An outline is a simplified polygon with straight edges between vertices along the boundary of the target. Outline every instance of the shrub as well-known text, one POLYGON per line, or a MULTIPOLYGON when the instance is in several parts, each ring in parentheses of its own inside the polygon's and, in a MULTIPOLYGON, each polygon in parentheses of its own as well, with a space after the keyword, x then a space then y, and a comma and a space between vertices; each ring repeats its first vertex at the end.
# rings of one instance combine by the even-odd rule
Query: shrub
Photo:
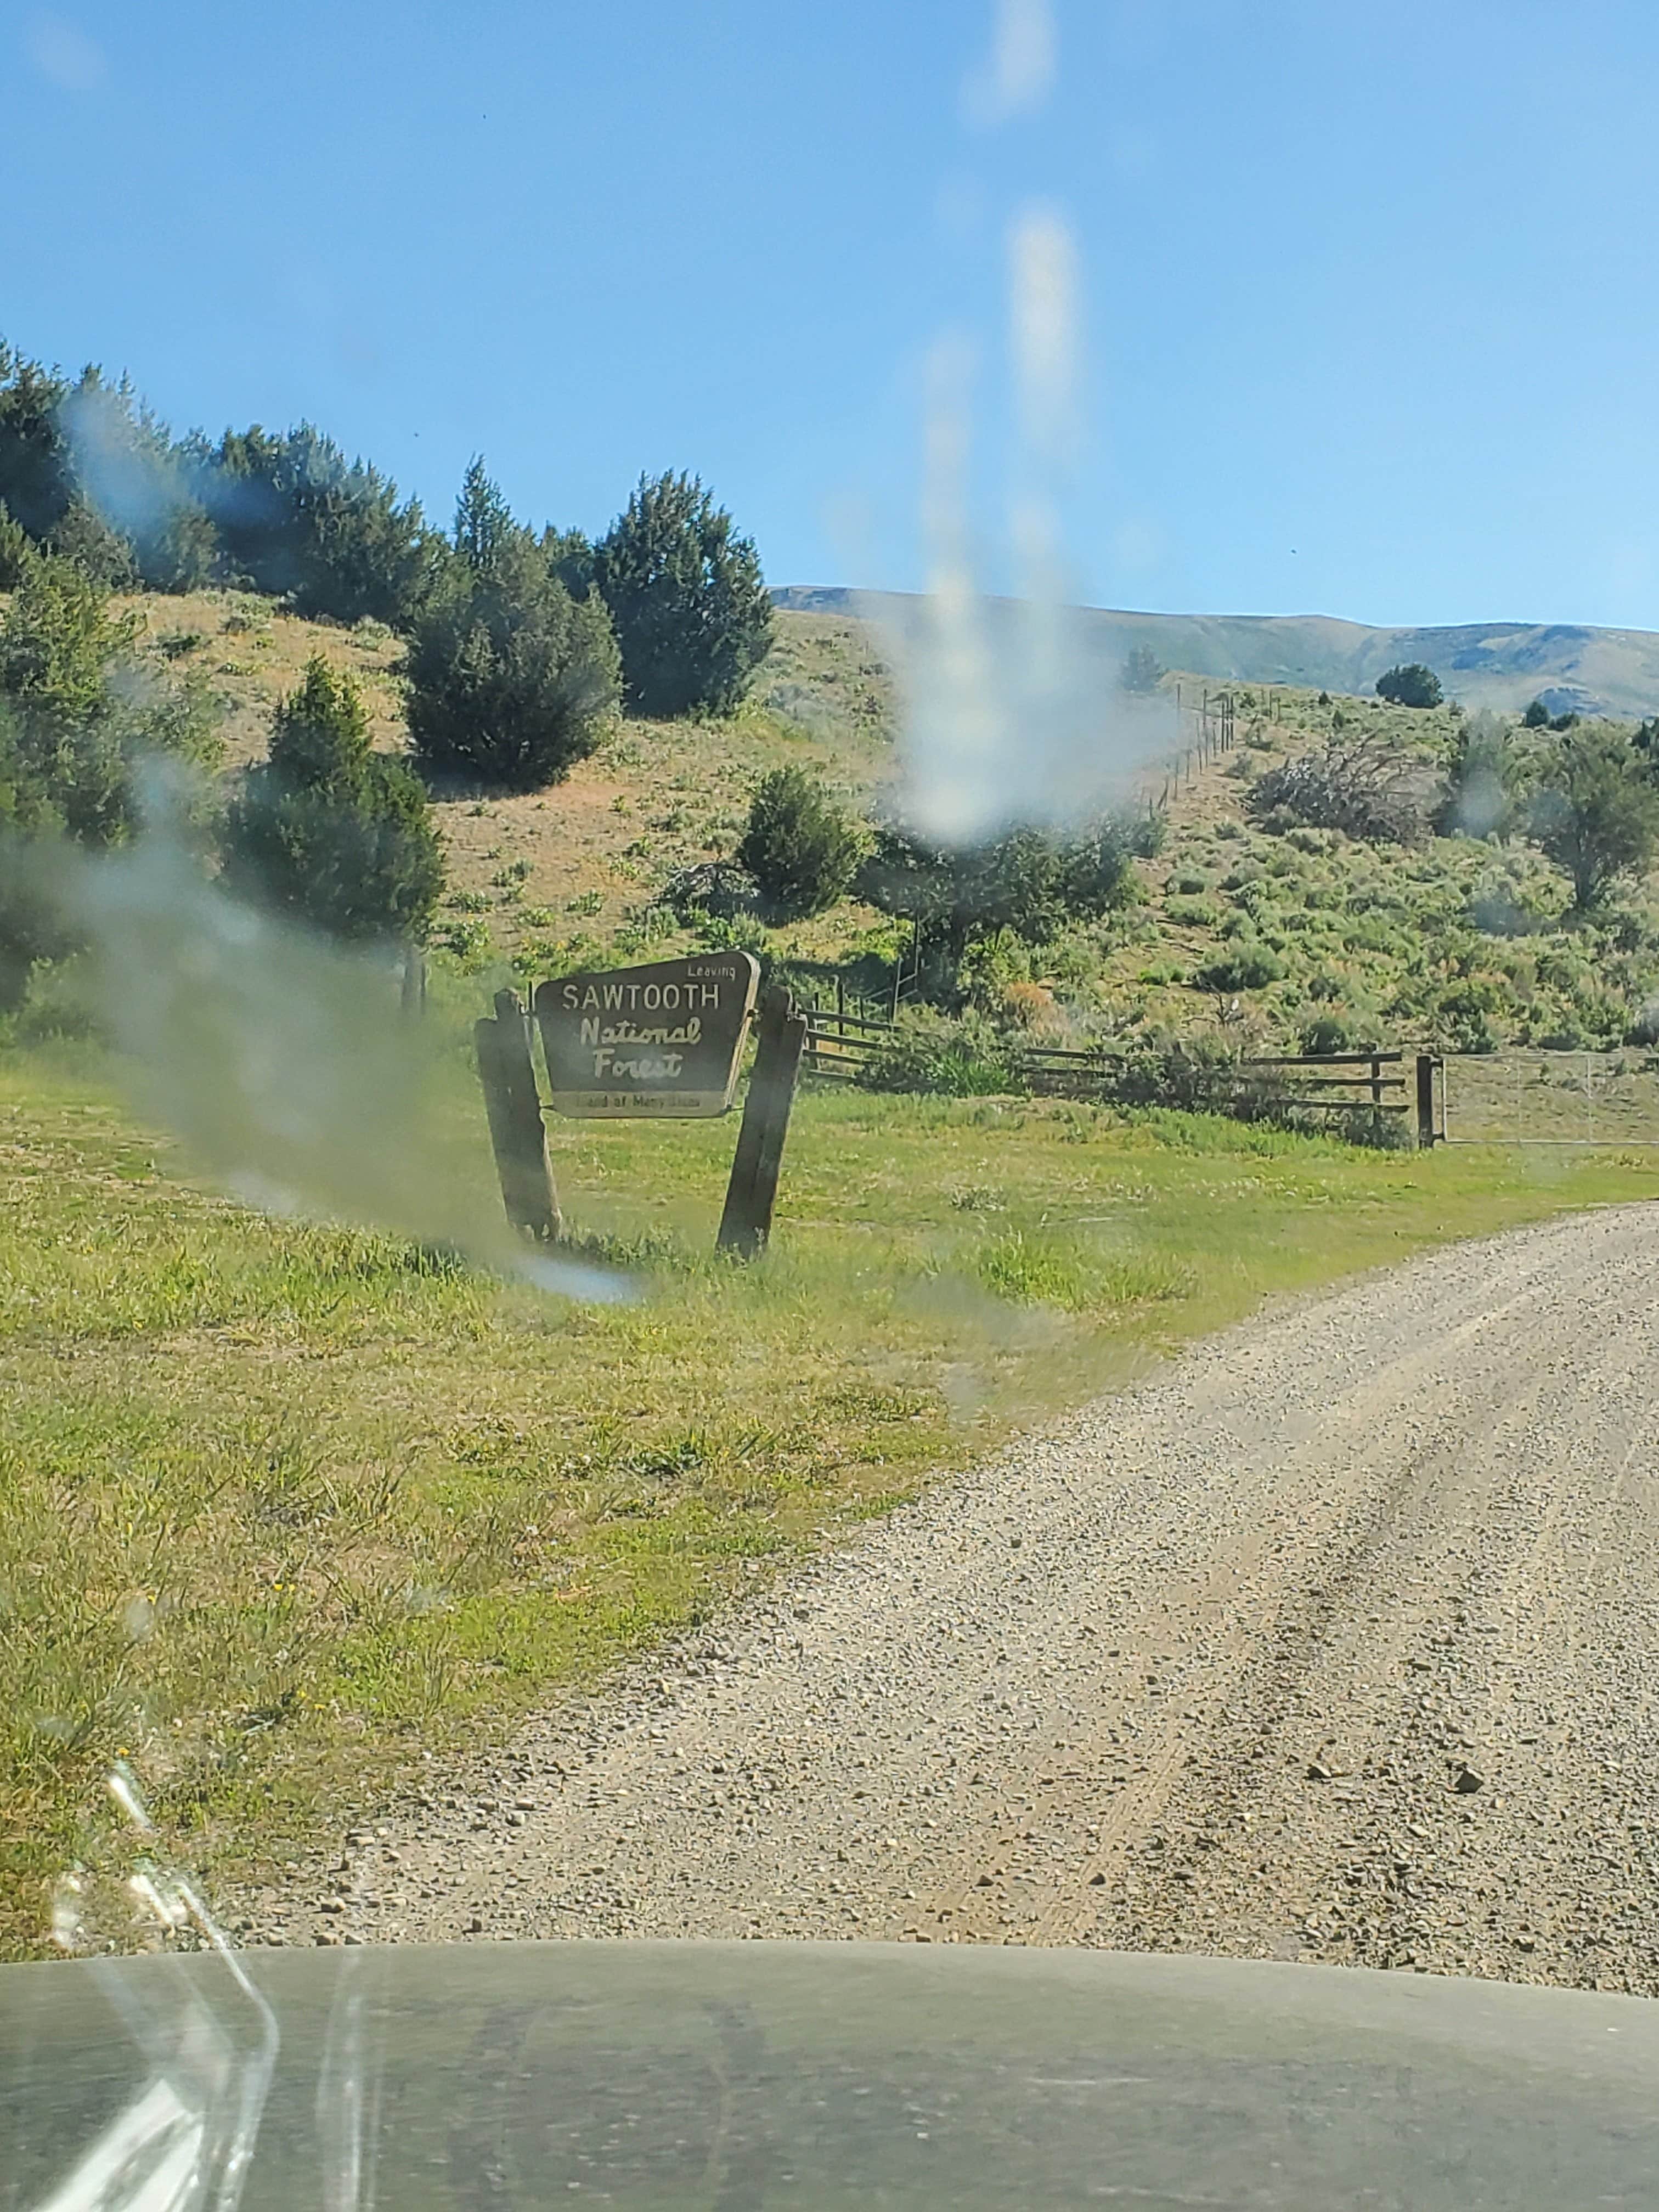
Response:
POLYGON ((1004 1095, 1025 1090, 1026 1083, 1015 1053, 985 1021, 972 1015, 954 1021, 927 1009, 904 1012, 891 1030, 881 1034, 875 1049, 867 1055, 857 1079, 861 1087, 876 1091, 936 1093, 955 1096, 1004 1095))
POLYGON ((309 661, 301 688, 277 706, 269 761, 248 772, 227 814, 225 878, 235 890, 278 912, 344 939, 423 941, 443 885, 443 857, 423 788, 407 766, 370 749, 366 711, 352 677, 333 672, 319 654, 309 661))
POLYGON ((1199 970, 1194 979, 1199 988, 1227 995, 1261 988, 1282 979, 1285 973, 1285 963, 1269 948, 1260 944, 1241 944, 1199 970))
POLYGON ((1425 663, 1397 664, 1377 678, 1375 688, 1376 695, 1385 701, 1413 708, 1425 709, 1441 705, 1443 695, 1438 677, 1425 663))
POLYGON ((446 924, 440 931, 435 940, 440 948, 448 952, 470 971, 487 964, 495 953, 487 924, 482 921, 470 918, 446 924))
POLYGON ((1272 817, 1310 827, 1340 830, 1357 839, 1415 845, 1425 840, 1428 824, 1420 791, 1422 770, 1382 740, 1363 738, 1352 744, 1330 744, 1323 750, 1304 753, 1261 775, 1246 799, 1247 810, 1258 819, 1272 817))
POLYGON ((1335 997, 1326 994, 1321 1010, 1303 1024, 1298 1034, 1302 1051, 1315 1055, 1378 1048, 1383 1031, 1376 1009, 1362 996, 1351 997, 1345 994, 1335 997))
POLYGON ((1220 909, 1207 897, 1170 896, 1166 899, 1164 910, 1167 919, 1176 927, 1209 928, 1218 927, 1221 919, 1220 909))
POLYGON ((1146 696, 1156 691, 1165 671, 1151 648, 1143 645, 1133 647, 1125 659, 1120 678, 1121 689, 1129 695, 1146 696))
POLYGON ((642 477, 626 508, 592 552, 592 582, 609 610, 621 650, 625 697, 631 712, 670 718, 694 711, 729 711, 772 640, 772 611, 753 543, 733 532, 731 518, 694 477, 668 473, 653 480, 642 477))
POLYGON ((617 647, 602 603, 574 600, 550 568, 533 536, 514 522, 478 459, 471 465, 456 513, 456 550, 412 625, 407 665, 409 725, 416 758, 429 771, 474 776, 512 790, 537 789, 557 780, 593 750, 619 699, 617 647))
POLYGON ((1508 725, 1488 710, 1480 710, 1457 723, 1453 741, 1446 793, 1436 811, 1435 827, 1444 835, 1457 832, 1477 838, 1508 836, 1516 824, 1524 769, 1508 725))
POLYGON ((851 887, 862 854, 862 842, 854 823, 819 781, 796 765, 778 768, 763 777, 753 793, 747 824, 735 857, 753 879, 772 918, 780 921, 810 917, 836 904, 851 887))
POLYGON ((1442 990, 1430 1010, 1431 1042, 1441 1049, 1457 1053, 1486 1054, 1497 1050, 1499 1038, 1496 1024, 1502 1010, 1502 988, 1488 977, 1459 978, 1442 990))
POLYGON ((994 1013, 1004 1006, 1013 987, 1030 984, 1031 976, 1031 947, 1013 930, 1005 927, 975 939, 965 951, 958 966, 957 985, 969 1006, 981 1013, 994 1013))
POLYGON ((1522 726, 1528 729, 1541 729, 1548 726, 1550 720, 1549 710, 1541 699, 1534 698, 1527 708, 1522 718, 1522 726))
POLYGON ((1103 817, 1071 836, 1022 825, 981 846, 956 848, 936 843, 896 823, 883 824, 876 832, 873 852, 860 875, 860 890, 884 913, 914 918, 923 938, 942 944, 946 987, 952 987, 966 948, 975 940, 1007 928, 1030 945, 1048 942, 1073 922, 1094 920, 1131 902, 1137 891, 1122 826, 1115 817, 1103 817))
POLYGON ((1515 938, 1534 934, 1547 927, 1554 916, 1535 902, 1532 885, 1524 890, 1510 879, 1498 873, 1483 877, 1470 890, 1468 916, 1472 926, 1485 935, 1515 938))

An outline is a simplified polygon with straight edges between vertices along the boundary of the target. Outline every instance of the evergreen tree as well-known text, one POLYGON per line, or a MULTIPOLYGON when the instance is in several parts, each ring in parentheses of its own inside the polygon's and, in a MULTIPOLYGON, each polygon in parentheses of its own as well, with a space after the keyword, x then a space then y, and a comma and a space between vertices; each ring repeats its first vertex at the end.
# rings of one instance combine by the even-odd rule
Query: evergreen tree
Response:
POLYGON ((1375 688, 1376 696, 1389 702, 1422 710, 1441 705, 1443 692, 1438 677, 1425 664, 1397 664, 1377 678, 1375 688))
POLYGON ((0 498, 31 545, 75 561, 106 588, 188 589, 208 579, 217 555, 212 522, 191 491, 190 459, 125 380, 112 384, 91 366, 72 384, 0 343, 0 498))
POLYGON ((141 581, 131 544, 111 527, 93 505, 77 492, 43 544, 44 549, 61 560, 74 564, 101 592, 136 591, 141 581))
POLYGON ((128 731, 109 689, 106 671, 132 638, 132 625, 111 619, 106 593, 81 565, 66 558, 31 554, 28 557, 0 634, 0 695, 10 709, 16 762, 37 805, 59 821, 76 841, 99 846, 117 841, 131 825, 134 806, 128 731))
POLYGON ((424 938, 444 882, 443 856, 423 787, 408 766, 371 749, 367 714, 356 682, 315 654, 298 690, 277 706, 268 761, 248 772, 227 814, 224 877, 232 889, 261 904, 342 939, 419 942, 424 938))
POLYGON ((499 486, 489 475, 482 455, 475 455, 469 464, 458 499, 452 537, 454 549, 475 576, 486 574, 497 568, 508 544, 521 532, 502 495, 499 486))
POLYGON ((1156 692, 1165 671, 1150 647, 1142 645, 1132 648, 1124 663, 1121 678, 1121 689, 1127 694, 1146 696, 1156 692))
POLYGON ((774 919, 781 921, 806 918, 831 908, 849 890, 861 855, 861 842, 855 826, 820 782, 797 765, 777 768, 762 778, 753 793, 746 829, 735 856, 753 878, 774 919))
POLYGON ((617 642, 601 599, 574 600, 533 535, 514 520, 479 459, 468 471, 455 517, 454 552, 438 575, 412 625, 407 665, 409 726, 417 758, 431 772, 472 776, 512 789, 537 789, 557 780, 592 750, 618 701, 621 678, 617 642))
POLYGON ((71 456, 76 496, 70 512, 51 536, 54 549, 76 558, 109 585, 168 592, 194 588, 210 578, 217 557, 217 538, 209 517, 193 494, 187 457, 153 412, 140 401, 127 379, 109 384, 96 368, 88 368, 62 400, 57 420, 71 456))
POLYGON ((36 965, 70 950, 71 941, 53 909, 40 899, 27 864, 29 847, 62 830, 23 738, 19 716, 10 702, 0 697, 0 1015, 15 1012, 26 999, 30 977, 36 965))
POLYGON ((0 495, 12 517, 36 548, 45 544, 67 509, 75 491, 72 466, 61 429, 60 410, 70 388, 64 380, 0 340, 0 495))
POLYGON ((551 572, 575 599, 587 599, 594 586, 596 555, 593 544, 581 531, 560 532, 550 525, 544 531, 540 544, 551 572))
POLYGON ((409 622, 429 581, 434 551, 418 502, 399 503, 396 485, 362 459, 349 462, 339 447, 307 423, 276 436, 256 425, 241 433, 227 431, 216 447, 194 441, 192 459, 198 495, 216 526, 228 568, 256 590, 289 598, 298 612, 351 623, 368 617, 400 628, 409 622))
POLYGON ((210 700, 204 690, 161 684, 142 674, 130 659, 133 624, 111 617, 106 595, 82 568, 68 559, 28 551, 0 630, 0 995, 16 1004, 35 962, 67 950, 70 940, 52 909, 41 902, 19 860, 19 846, 61 836, 94 849, 120 842, 138 818, 138 774, 146 762, 161 757, 209 767, 217 752, 210 700))
POLYGON ((0 591, 11 591, 21 581, 30 550, 29 539, 22 528, 11 516, 3 500, 0 500, 0 591))
POLYGON ((733 532, 731 518, 693 477, 668 473, 652 481, 642 477, 623 513, 593 550, 594 580, 611 613, 622 653, 625 700, 631 711, 645 715, 671 717, 697 710, 730 711, 771 642, 772 611, 753 543, 733 532))

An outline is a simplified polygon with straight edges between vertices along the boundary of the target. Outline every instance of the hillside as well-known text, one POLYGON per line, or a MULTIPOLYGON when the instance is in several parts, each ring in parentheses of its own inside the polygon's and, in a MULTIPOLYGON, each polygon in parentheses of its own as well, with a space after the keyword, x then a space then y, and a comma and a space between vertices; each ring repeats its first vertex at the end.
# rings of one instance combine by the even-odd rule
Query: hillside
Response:
MULTIPOLYGON (((1496 623, 1451 627, 1377 628, 1328 617, 1174 616, 1079 607, 1073 611, 1079 647, 1113 669, 1136 647, 1147 647, 1165 666, 1215 679, 1368 695, 1382 671, 1401 662, 1423 661, 1438 672, 1449 695, 1470 706, 1517 712, 1541 695, 1553 711, 1641 718, 1659 709, 1659 633, 1572 625, 1496 623)), ((919 603, 908 595, 792 586, 774 592, 775 602, 786 611, 859 615, 902 636, 919 603)), ((1005 620, 1014 602, 988 600, 990 621, 1005 620)))
MULTIPOLYGON (((1404 750, 1431 779, 1454 741, 1455 709, 1415 714, 1375 700, 1281 686, 1238 692, 1237 745, 1175 787, 1161 853, 1136 863, 1139 896, 1127 910, 1022 956, 978 986, 975 1002, 994 1018, 1011 984, 1025 993, 1024 1014, 1057 1036, 1217 1034, 1270 1046, 1398 1038, 1464 1049, 1498 1042, 1619 1043, 1659 1009, 1659 922, 1648 894, 1626 899, 1596 927, 1557 927, 1567 884, 1532 848, 1441 837, 1410 851, 1312 830, 1273 830, 1252 820, 1245 799, 1259 773, 1342 732, 1404 750)), ((676 873, 734 848, 756 778, 782 760, 814 766, 860 807, 899 773, 894 690, 877 633, 849 612, 783 608, 775 645, 739 713, 723 720, 623 723, 562 785, 520 797, 453 788, 436 799, 452 875, 437 941, 479 979, 690 950, 698 942, 659 902, 676 873)), ((380 625, 310 623, 247 593, 210 592, 137 600, 155 665, 198 674, 220 700, 233 767, 263 752, 272 707, 315 650, 360 676, 380 744, 404 743, 397 637, 380 625)), ((874 909, 849 900, 817 921, 772 933, 770 946, 785 958, 842 962, 863 952, 890 959, 898 935, 874 909)), ((1154 752, 1141 770, 1150 796, 1164 790, 1167 761, 1154 752)), ((1109 723, 1117 688, 1102 662, 1102 718, 1109 723)))
MULTIPOLYGON (((857 800, 891 772, 890 684, 863 626, 848 617, 790 613, 779 617, 777 641, 740 713, 720 722, 628 722, 562 783, 544 793, 511 796, 455 790, 439 793, 436 809, 449 855, 452 896, 445 925, 481 955, 488 944, 507 956, 532 942, 586 940, 610 945, 678 869, 730 851, 740 833, 753 781, 781 760, 799 760, 821 770, 857 800)), ((275 702, 295 686, 313 652, 356 676, 368 703, 376 744, 397 750, 407 741, 398 675, 403 642, 380 623, 341 626, 302 619, 276 601, 245 592, 140 595, 120 603, 142 615, 143 643, 155 666, 207 683, 219 706, 231 769, 264 757, 275 702)))

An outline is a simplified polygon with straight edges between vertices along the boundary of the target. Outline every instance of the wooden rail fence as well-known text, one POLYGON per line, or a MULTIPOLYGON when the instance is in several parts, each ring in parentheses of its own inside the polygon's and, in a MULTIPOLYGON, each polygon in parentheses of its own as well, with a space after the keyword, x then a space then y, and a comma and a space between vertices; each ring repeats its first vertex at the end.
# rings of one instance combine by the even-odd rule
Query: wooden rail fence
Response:
MULTIPOLYGON (((1322 1112, 1409 1113, 1416 1105, 1422 1123, 1422 1086, 1406 1075, 1403 1053, 1396 1050, 1249 1059, 1212 1067, 1195 1065, 1187 1071, 1188 1092, 1218 1111, 1236 1110, 1249 1104, 1322 1112)), ((858 1084, 894 1031, 893 1021, 837 1008, 806 1008, 808 1028, 803 1072, 817 1080, 847 1085, 858 1084)), ((1103 1047, 1072 1048, 1032 1044, 1020 1048, 1016 1057, 1024 1079, 1037 1095, 1090 1099, 1122 1095, 1124 1058, 1103 1047)), ((1432 1139, 1432 1123, 1419 1133, 1432 1139)))

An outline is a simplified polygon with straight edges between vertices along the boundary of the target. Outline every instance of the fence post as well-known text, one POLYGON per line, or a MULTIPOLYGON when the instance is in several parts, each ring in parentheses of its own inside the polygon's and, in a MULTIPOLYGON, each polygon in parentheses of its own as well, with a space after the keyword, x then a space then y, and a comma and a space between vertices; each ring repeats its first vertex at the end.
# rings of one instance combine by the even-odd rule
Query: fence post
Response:
POLYGON ((404 1017, 418 1017, 424 1014, 427 997, 428 976, 426 955, 419 946, 409 945, 404 951, 400 984, 400 1006, 404 1017))
POLYGON ((1431 1148, 1436 1140, 1434 1121, 1434 1058, 1431 1055, 1420 1053, 1416 1058, 1416 1098, 1418 1144, 1423 1148, 1431 1148))
POLYGON ((716 1246, 745 1259, 757 1256, 769 1240, 785 1139, 809 1028, 808 1018, 794 1012, 787 990, 774 986, 763 998, 757 1024, 757 1045, 716 1246))

